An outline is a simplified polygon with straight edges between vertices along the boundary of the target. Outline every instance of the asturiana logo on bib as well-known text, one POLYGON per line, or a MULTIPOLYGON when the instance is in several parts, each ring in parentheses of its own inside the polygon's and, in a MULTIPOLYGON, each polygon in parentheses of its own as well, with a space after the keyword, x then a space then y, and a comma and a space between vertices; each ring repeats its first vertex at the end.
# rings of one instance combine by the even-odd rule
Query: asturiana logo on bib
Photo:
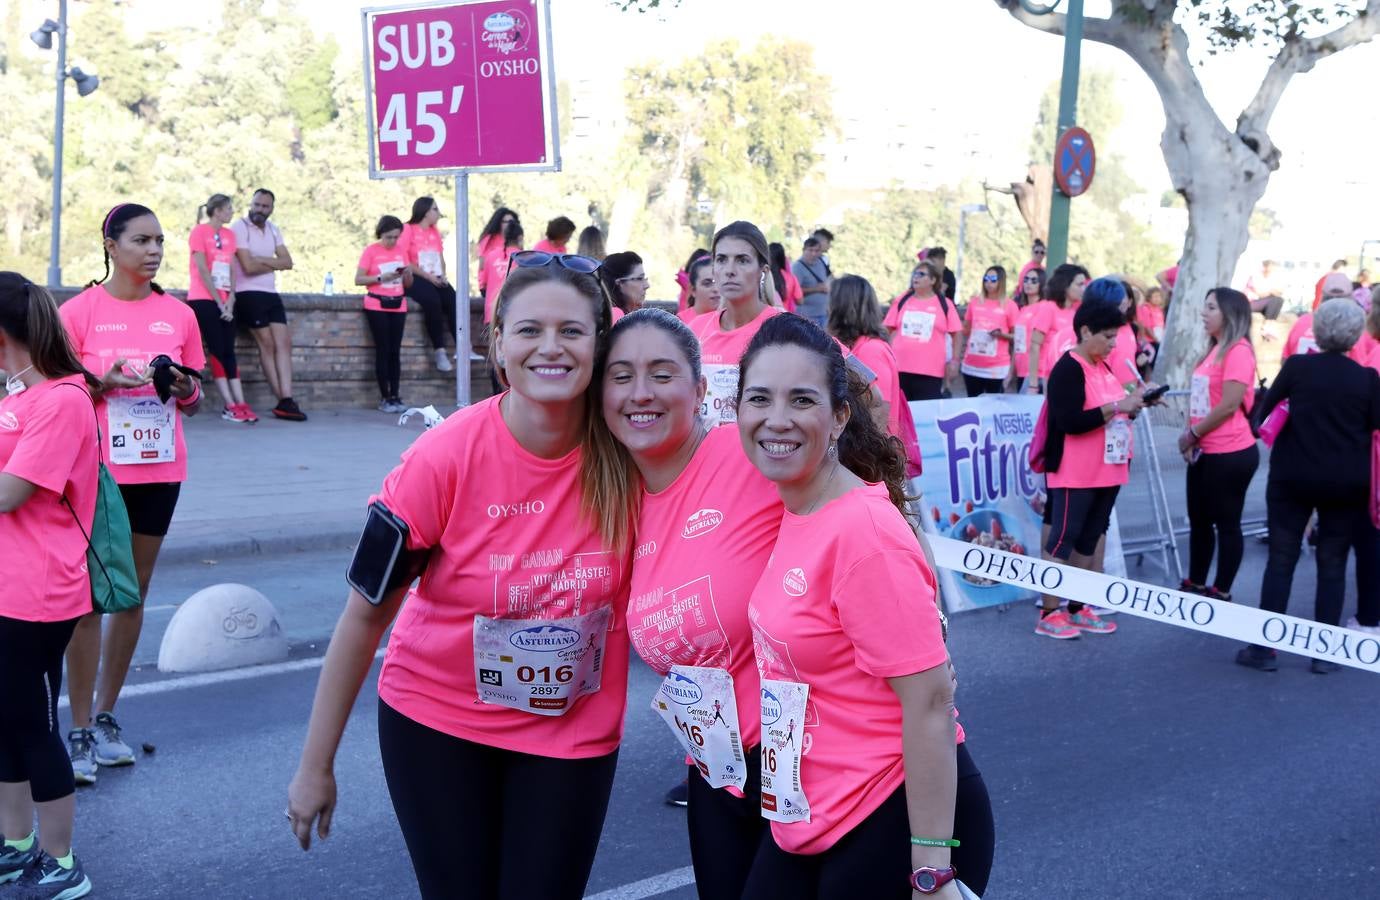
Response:
POLYGON ((158 418, 164 415, 165 410, 161 402, 154 398, 150 398, 139 402, 132 405, 129 410, 129 414, 133 417, 138 418, 149 419, 158 418))
POLYGON ((797 567, 789 570, 785 575, 783 579, 783 588, 787 594, 798 597, 804 595, 807 590, 807 582, 805 574, 801 568, 797 567))
POLYGON ((0 428, 7 430, 17 430, 19 427, 19 421, 13 412, 7 411, 0 414, 0 428))
POLYGON ((781 701, 769 689, 761 688, 761 721, 763 726, 770 726, 779 720, 782 712, 781 701))
POLYGON ((667 681, 663 685, 662 691, 676 703, 683 706, 689 706, 700 701, 703 695, 702 690, 696 682, 688 677, 673 671, 669 673, 667 681))
POLYGON ((166 322, 162 321, 156 321, 149 324, 149 332, 161 335, 171 335, 174 331, 173 326, 166 322))
POLYGON ((565 649, 581 643, 582 638, 579 631, 555 625, 546 625, 528 628, 516 632, 509 637, 509 642, 515 647, 522 650, 544 652, 553 652, 565 649))
POLYGON ((724 517, 722 512, 718 510, 705 508, 697 511, 689 517, 683 530, 683 538, 692 539, 711 532, 723 522, 724 517))

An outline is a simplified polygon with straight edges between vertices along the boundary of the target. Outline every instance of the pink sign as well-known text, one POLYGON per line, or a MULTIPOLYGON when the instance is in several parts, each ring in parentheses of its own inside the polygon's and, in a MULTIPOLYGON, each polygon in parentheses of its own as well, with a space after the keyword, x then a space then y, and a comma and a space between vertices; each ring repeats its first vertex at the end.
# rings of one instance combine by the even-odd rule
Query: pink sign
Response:
POLYGON ((545 47, 544 21, 539 22, 539 0, 489 0, 406 10, 369 12, 366 31, 372 43, 365 48, 372 84, 372 125, 377 174, 401 174, 418 171, 550 165, 549 116, 543 92, 549 73, 549 47, 545 47))

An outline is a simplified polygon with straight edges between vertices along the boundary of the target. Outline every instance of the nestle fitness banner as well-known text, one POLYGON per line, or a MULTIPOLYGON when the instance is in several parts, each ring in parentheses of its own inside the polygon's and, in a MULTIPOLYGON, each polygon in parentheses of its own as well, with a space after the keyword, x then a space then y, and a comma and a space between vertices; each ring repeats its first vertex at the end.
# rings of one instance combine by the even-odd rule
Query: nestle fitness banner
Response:
MULTIPOLYGON (((923 474, 911 482, 920 494, 925 532, 985 547, 1039 558, 1041 525, 1046 499, 1044 476, 1030 471, 1027 454, 1043 398, 1024 395, 986 395, 979 397, 910 403, 923 460, 923 474)), ((1039 591, 1022 585, 985 577, 977 573, 940 569, 940 589, 947 611, 954 612, 1014 602, 1033 601, 1039 591)), ((1126 575, 1115 518, 1108 536, 1106 567, 1109 574, 1126 575)))

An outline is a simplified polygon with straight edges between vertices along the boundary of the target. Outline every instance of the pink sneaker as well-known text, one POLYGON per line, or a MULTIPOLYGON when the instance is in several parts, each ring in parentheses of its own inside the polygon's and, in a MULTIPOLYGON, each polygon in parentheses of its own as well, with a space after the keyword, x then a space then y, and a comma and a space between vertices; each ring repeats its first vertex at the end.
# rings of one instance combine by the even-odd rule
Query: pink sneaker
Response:
POLYGON ((240 421, 252 424, 259 421, 258 417, 247 403, 235 404, 235 409, 240 417, 240 421))
POLYGON ((1086 606, 1078 612, 1068 617, 1070 624, 1079 631, 1096 634, 1110 634, 1115 632, 1118 626, 1114 623, 1105 621, 1090 607, 1086 606))
POLYGON ((1079 638, 1080 632, 1073 624, 1067 610, 1061 609, 1046 616, 1041 616, 1034 630, 1036 634, 1060 640, 1079 638))

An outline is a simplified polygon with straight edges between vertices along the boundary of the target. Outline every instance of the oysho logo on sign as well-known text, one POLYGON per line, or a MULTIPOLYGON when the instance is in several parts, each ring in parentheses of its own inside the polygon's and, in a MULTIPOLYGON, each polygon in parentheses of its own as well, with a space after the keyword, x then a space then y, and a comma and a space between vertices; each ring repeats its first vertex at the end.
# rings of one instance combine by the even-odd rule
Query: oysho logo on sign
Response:
POLYGON ((0 414, 0 428, 11 431, 19 429, 19 421, 13 412, 7 411, 0 414))
POLYGON ((162 335, 170 335, 174 333, 173 326, 165 321, 156 321, 149 324, 148 328, 151 333, 162 335))
POLYGON ((702 536, 716 529, 725 520, 722 512, 718 510, 705 508, 697 511, 688 518, 683 530, 683 538, 688 540, 702 536))
POLYGON ((797 567, 789 570, 785 575, 783 579, 783 588, 787 594, 797 597, 803 596, 806 592, 808 587, 805 574, 801 568, 797 567))
POLYGON ((129 408, 129 413, 132 417, 146 419, 160 418, 165 414, 165 410, 161 402, 154 398, 149 398, 134 404, 129 408))
POLYGON ((679 705, 686 706, 699 702, 703 696, 702 689, 693 679, 673 671, 668 674, 666 682, 664 682, 662 690, 669 698, 679 705))
POLYGON ((514 633, 509 638, 509 642, 515 647, 522 650, 542 652, 555 652, 580 644, 582 639, 579 631, 559 626, 547 625, 528 628, 514 633))

